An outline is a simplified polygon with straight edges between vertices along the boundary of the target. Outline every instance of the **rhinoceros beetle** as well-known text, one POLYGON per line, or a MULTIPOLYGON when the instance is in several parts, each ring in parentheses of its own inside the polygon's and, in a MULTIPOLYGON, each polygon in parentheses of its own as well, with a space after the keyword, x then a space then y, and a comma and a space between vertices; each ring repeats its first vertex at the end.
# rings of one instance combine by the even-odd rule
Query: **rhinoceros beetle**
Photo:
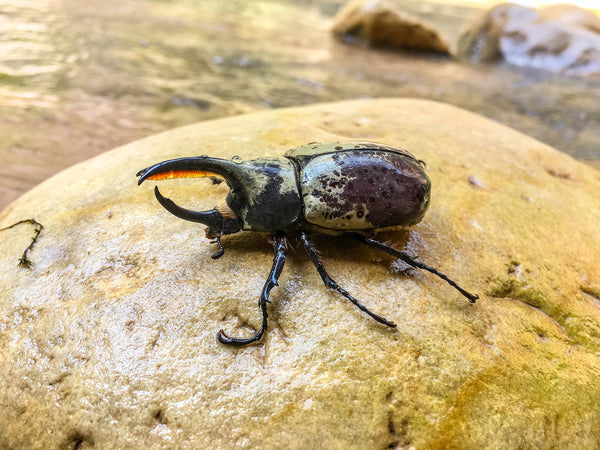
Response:
POLYGON ((473 303, 479 297, 464 290, 444 274, 373 238, 374 232, 413 225, 421 220, 429 206, 431 183, 424 170, 424 163, 405 150, 371 142, 351 141, 324 144, 311 143, 288 151, 283 157, 265 158, 250 160, 227 160, 206 156, 179 158, 161 162, 137 172, 138 182, 186 177, 210 177, 225 180, 230 190, 224 203, 208 211, 194 211, 182 208, 166 197, 155 186, 155 196, 162 206, 177 217, 206 225, 206 234, 220 249, 211 257, 215 260, 224 254, 220 236, 245 230, 273 233, 275 254, 271 271, 263 288, 258 304, 262 314, 262 325, 255 335, 247 339, 229 338, 222 329, 217 334, 218 341, 224 344, 239 346, 259 342, 267 328, 267 305, 271 289, 277 284, 286 259, 287 250, 286 235, 297 235, 326 286, 337 291, 361 310, 383 325, 397 327, 394 323, 370 311, 333 280, 324 267, 320 257, 309 237, 312 232, 349 235, 366 245, 399 258, 410 266, 428 271, 442 278, 473 303))

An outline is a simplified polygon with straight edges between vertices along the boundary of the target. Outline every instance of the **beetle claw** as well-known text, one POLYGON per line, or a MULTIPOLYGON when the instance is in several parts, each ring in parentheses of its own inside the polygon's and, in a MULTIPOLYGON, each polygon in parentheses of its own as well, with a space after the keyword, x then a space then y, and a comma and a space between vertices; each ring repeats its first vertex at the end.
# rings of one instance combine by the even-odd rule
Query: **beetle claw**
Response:
POLYGON ((261 328, 257 334, 251 338, 245 339, 230 338, 221 328, 217 334, 217 339, 220 343, 228 345, 237 346, 243 346, 257 342, 260 340, 265 330, 261 328))
POLYGON ((215 260, 218 259, 224 255, 224 250, 220 249, 222 250, 220 250, 216 252, 211 255, 211 259, 215 260))
POLYGON ((211 258, 215 260, 218 259, 224 255, 224 249, 221 243, 221 237, 222 233, 220 232, 219 231, 215 239, 216 240, 211 241, 211 243, 215 243, 219 245, 219 250, 211 255, 211 258))

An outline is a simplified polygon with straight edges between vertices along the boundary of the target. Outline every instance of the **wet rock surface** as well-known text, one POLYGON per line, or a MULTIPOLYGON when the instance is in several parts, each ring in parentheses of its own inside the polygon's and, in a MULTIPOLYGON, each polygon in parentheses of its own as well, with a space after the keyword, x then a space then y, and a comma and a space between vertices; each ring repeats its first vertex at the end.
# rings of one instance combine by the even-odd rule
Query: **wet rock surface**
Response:
POLYGON ((450 54, 449 46, 436 30, 406 13, 402 12, 386 1, 380 0, 353 0, 344 6, 335 17, 332 28, 334 34, 345 40, 367 45, 405 50, 432 52, 450 54))
MULTIPOLYGON (((63 171, 28 193, 0 213, 0 229, 31 216, 45 226, 28 255, 32 268, 18 267, 19 259, 35 234, 28 222, 0 232, 0 448, 165 448, 182 447, 341 448, 452 447, 489 448, 597 446, 600 441, 600 391, 597 385, 600 353, 599 172, 527 136, 456 107, 428 101, 405 99, 354 101, 265 112, 191 125, 132 143, 63 171), (404 147, 426 162, 432 185, 432 204, 423 221, 409 230, 381 235, 385 241, 440 269, 482 298, 472 305, 439 278, 417 271, 346 238, 314 237, 328 270, 337 282, 376 312, 399 324, 397 330, 381 326, 325 286, 302 249, 291 250, 278 287, 271 292, 269 331, 259 345, 236 349, 217 344, 215 334, 221 328, 236 336, 249 335, 261 321, 256 301, 272 264, 272 247, 265 235, 242 233, 224 238, 225 255, 216 262, 209 257, 215 251, 200 226, 173 217, 155 201, 151 185, 136 186, 137 170, 168 158, 204 154, 247 158, 283 154, 287 149, 313 141, 327 141, 366 139, 404 147)), ((196 180, 161 182, 161 191, 185 207, 206 210, 225 196, 226 186, 196 180)))
POLYGON ((554 5, 533 9, 513 4, 502 4, 495 7, 480 17, 460 38, 458 52, 459 56, 477 62, 487 62, 503 59, 512 64, 562 73, 567 76, 584 76, 600 81, 600 18, 590 11, 571 5, 554 5))

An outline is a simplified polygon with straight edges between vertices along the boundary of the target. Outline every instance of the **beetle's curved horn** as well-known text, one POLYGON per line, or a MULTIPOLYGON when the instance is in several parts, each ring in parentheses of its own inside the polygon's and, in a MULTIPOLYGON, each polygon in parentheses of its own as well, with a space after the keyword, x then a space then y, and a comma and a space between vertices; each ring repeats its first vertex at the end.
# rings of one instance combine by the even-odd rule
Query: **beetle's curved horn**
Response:
MULTIPOLYGON (((241 186, 242 172, 236 163, 226 160, 204 156, 167 160, 141 170, 136 174, 139 178, 138 185, 147 179, 156 180, 197 177, 212 177, 216 176, 224 178, 230 188, 234 191, 241 186)), ((208 226, 208 232, 212 234, 219 233, 231 234, 241 230, 241 222, 229 208, 225 211, 221 211, 217 208, 207 211, 195 211, 183 208, 161 194, 157 187, 155 187, 155 195, 160 204, 175 216, 187 220, 204 224, 208 226)))
POLYGON ((177 217, 186 220, 204 224, 213 229, 219 230, 223 228, 223 216, 216 208, 208 211, 195 211, 183 208, 174 203, 171 199, 163 196, 160 192, 157 186, 155 186, 155 195, 159 203, 168 211, 177 217))
POLYGON ((141 170, 135 175, 139 177, 138 185, 147 179, 156 180, 197 177, 208 177, 216 175, 224 178, 229 186, 234 189, 240 185, 243 174, 243 170, 237 163, 227 160, 205 156, 198 156, 173 159, 161 162, 141 170))

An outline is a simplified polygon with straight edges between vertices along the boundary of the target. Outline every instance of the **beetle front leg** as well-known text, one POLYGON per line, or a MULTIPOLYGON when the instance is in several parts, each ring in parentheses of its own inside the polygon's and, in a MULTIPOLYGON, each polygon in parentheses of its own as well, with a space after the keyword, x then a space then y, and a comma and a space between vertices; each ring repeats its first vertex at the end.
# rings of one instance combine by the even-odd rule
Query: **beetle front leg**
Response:
POLYGON ((261 296, 259 300, 259 307, 262 312, 262 323, 261 327, 253 337, 245 339, 232 338, 226 335, 224 331, 220 330, 217 334, 217 340, 223 344, 237 346, 242 346, 258 342, 262 337, 267 328, 267 320, 268 316, 267 309, 267 303, 270 303, 269 295, 272 288, 278 285, 278 280, 284 266, 287 253, 287 246, 285 240, 285 235, 281 234, 276 234, 275 253, 270 274, 263 288, 261 296))
POLYGON ((329 275, 324 267, 322 262, 313 244, 308 238, 307 234, 302 229, 300 232, 300 238, 308 254, 320 275, 325 285, 330 288, 335 290, 351 301, 354 305, 380 323, 392 327, 397 327, 395 323, 389 321, 383 317, 372 312, 360 303, 345 290, 340 287, 329 275))
POLYGON ((219 250, 211 255, 211 258, 215 260, 218 259, 224 255, 224 249, 222 244, 221 241, 222 232, 219 231, 216 236, 214 241, 211 241, 211 243, 215 243, 219 246, 219 250))
POLYGON ((409 265, 413 267, 425 270, 436 275, 444 280, 456 289, 472 303, 474 303, 479 297, 478 295, 470 293, 459 286, 459 285, 444 274, 431 267, 417 261, 416 261, 407 254, 372 238, 366 236, 358 233, 352 235, 361 242, 368 246, 385 252, 400 259, 409 265))

